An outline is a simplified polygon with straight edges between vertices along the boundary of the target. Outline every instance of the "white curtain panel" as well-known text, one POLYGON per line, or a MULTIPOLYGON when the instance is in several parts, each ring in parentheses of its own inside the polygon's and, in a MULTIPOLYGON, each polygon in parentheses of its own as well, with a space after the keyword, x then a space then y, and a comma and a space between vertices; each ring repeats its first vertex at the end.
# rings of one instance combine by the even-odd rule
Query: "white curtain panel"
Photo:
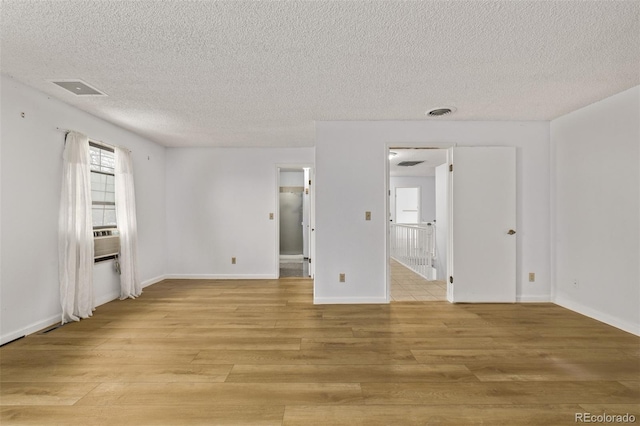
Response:
POLYGON ((88 138, 83 134, 76 132, 69 132, 66 137, 66 141, 63 156, 63 175, 59 219, 59 271, 60 291, 62 310, 62 324, 90 317, 95 307, 93 288, 94 241, 93 237, 90 172, 90 160, 88 138))
POLYGON ((120 236, 120 272, 121 290, 120 299, 133 298, 137 297, 142 293, 141 284, 138 276, 137 259, 137 227, 134 184, 131 155, 126 149, 115 147, 115 187, 117 224, 120 236))

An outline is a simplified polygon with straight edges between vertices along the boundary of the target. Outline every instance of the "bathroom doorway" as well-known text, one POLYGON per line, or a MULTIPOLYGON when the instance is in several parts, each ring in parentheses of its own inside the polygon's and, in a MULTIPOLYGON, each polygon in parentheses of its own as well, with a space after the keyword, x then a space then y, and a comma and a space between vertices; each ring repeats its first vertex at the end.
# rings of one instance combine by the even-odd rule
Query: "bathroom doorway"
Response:
POLYGON ((310 168, 300 167, 280 167, 278 174, 279 189, 278 196, 278 238, 279 242, 278 255, 279 278, 292 277, 307 278, 311 276, 309 265, 310 261, 311 230, 310 223, 310 180, 309 176, 310 168))

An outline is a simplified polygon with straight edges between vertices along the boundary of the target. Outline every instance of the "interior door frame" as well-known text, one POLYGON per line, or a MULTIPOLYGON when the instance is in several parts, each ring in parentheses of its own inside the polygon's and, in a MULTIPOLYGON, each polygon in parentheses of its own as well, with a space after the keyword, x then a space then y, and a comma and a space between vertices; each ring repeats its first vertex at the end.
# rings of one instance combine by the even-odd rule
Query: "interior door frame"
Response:
MULTIPOLYGON (((385 186, 384 190, 386 211, 385 212, 386 221, 385 246, 385 256, 387 260, 385 265, 386 285, 386 303, 390 303, 391 299, 390 290, 391 292, 391 269, 390 264, 391 260, 390 241, 391 208, 390 195, 390 175, 389 152, 395 149, 440 149, 447 150, 458 145, 454 143, 404 142, 387 142, 385 145, 385 153, 384 157, 385 161, 385 186)), ((451 160, 447 152, 447 165, 451 165, 451 160)), ((448 276, 449 271, 446 272, 448 276)), ((450 245, 448 241, 448 246, 450 245)))
MULTIPOLYGON (((414 143, 390 142, 385 144, 385 172, 386 176, 385 183, 386 215, 388 219, 386 222, 386 242, 385 246, 386 254, 386 299, 388 304, 391 300, 390 293, 391 288, 390 253, 390 171, 388 156, 390 150, 407 148, 442 149, 447 149, 447 159, 446 163, 450 168, 453 163, 453 159, 450 153, 450 148, 454 148, 458 147, 458 143, 414 143)), ((446 277, 453 275, 453 235, 455 231, 454 227, 455 225, 451 219, 453 214, 451 203, 453 199, 452 193, 453 187, 449 178, 447 186, 447 190, 449 199, 449 229, 447 241, 447 268, 446 277)), ((447 285, 447 300, 451 303, 456 303, 453 291, 449 291, 451 286, 447 285)), ((516 251, 515 255, 516 281, 514 284, 516 287, 516 302, 517 300, 517 276, 518 272, 517 259, 517 242, 515 248, 516 251)), ((477 147, 491 147, 491 145, 468 145, 464 147, 472 148, 477 147)), ((516 204, 515 222, 514 226, 517 225, 518 220, 517 201, 516 204)), ((516 160, 514 166, 516 169, 516 177, 518 165, 516 160)), ((516 185, 516 201, 518 196, 518 190, 516 185)), ((495 147, 506 146, 507 145, 499 145, 495 147)))
POLYGON ((274 275, 276 279, 280 279, 280 172, 290 169, 303 171, 304 168, 309 168, 309 181, 311 179, 309 205, 309 258, 311 261, 309 264, 309 270, 310 278, 314 280, 315 272, 315 262, 313 258, 315 257, 315 236, 314 232, 315 226, 315 190, 313 189, 315 184, 315 166, 310 163, 277 163, 275 169, 276 179, 275 196, 275 208, 274 212, 275 230, 275 242, 274 275))

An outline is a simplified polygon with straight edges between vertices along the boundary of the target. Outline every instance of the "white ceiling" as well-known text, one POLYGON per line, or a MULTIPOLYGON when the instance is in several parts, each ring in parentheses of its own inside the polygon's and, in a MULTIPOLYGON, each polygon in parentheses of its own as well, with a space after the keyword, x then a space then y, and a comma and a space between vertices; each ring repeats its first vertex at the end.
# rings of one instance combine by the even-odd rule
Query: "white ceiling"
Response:
POLYGON ((427 108, 454 105, 459 111, 446 120, 548 120, 640 84, 640 2, 634 1, 285 1, 268 2, 230 1, 3 1, 1 5, 1 37, 0 70, 14 79, 79 108, 167 146, 314 146, 315 120, 438 120, 423 116, 427 108), (109 97, 77 97, 50 82, 54 79, 80 79, 106 93, 109 97))

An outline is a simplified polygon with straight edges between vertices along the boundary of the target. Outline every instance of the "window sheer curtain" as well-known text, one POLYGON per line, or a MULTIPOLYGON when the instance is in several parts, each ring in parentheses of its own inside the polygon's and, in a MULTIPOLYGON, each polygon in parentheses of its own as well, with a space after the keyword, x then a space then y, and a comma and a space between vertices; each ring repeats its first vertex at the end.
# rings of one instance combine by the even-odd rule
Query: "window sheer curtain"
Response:
POLYGON ((115 147, 115 181, 116 215, 120 239, 120 272, 121 290, 120 299, 133 298, 137 297, 142 293, 141 284, 138 277, 137 258, 137 227, 134 184, 131 155, 126 149, 115 147))
POLYGON ((93 236, 91 194, 89 145, 87 136, 74 131, 67 133, 63 157, 63 172, 59 219, 59 273, 60 293, 62 309, 62 324, 90 317, 95 307, 93 288, 94 241, 93 236))

